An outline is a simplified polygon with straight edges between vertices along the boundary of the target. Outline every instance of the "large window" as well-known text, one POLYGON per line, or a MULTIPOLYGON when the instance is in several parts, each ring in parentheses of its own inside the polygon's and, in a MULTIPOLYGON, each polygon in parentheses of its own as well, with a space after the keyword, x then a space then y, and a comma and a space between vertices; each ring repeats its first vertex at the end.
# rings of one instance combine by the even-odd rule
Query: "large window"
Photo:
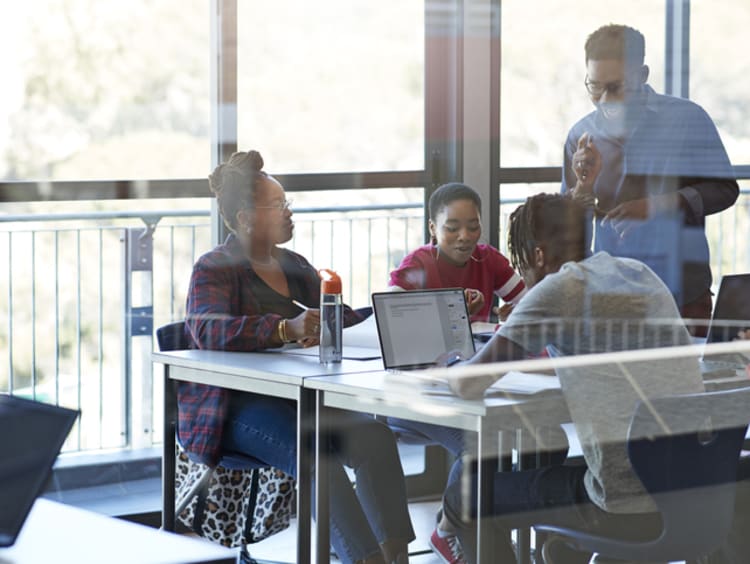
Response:
MULTIPOLYGON (((441 182, 464 179, 482 193, 485 215, 501 219, 482 235, 504 249, 508 214, 531 193, 558 190, 563 141, 570 126, 593 109, 584 86, 584 40, 597 27, 612 22, 629 24, 644 32, 651 86, 665 92, 665 78, 675 66, 665 46, 669 31, 689 37, 688 94, 712 115, 735 166, 750 165, 749 58, 742 55, 750 17, 748 0, 723 0, 720 10, 709 0, 566 1, 562 0, 326 0, 318 3, 293 0, 31 0, 4 3, 0 9, 0 48, 4 54, 0 110, 0 260, 7 273, 0 278, 0 364, 16 372, 13 385, 20 388, 53 381, 52 375, 95 374, 96 392, 121 381, 122 286, 120 234, 102 233, 102 244, 58 226, 14 223, 11 215, 121 213, 103 227, 146 226, 141 216, 127 215, 133 209, 165 212, 155 232, 154 317, 163 322, 182 316, 191 262, 211 245, 207 175, 212 166, 211 149, 260 149, 270 172, 279 176, 295 201, 296 236, 289 244, 320 267, 333 267, 343 275, 345 297, 354 307, 367 305, 372 291, 385 289, 389 273, 407 252, 424 242, 423 199, 441 182), (690 18, 670 22, 667 6, 689 7, 690 18), (222 8, 237 33, 220 36, 222 8), (227 138, 212 121, 212 110, 230 125, 227 138), (212 92, 229 83, 231 94, 217 101, 212 92), (201 213, 165 219, 179 208, 201 213), (49 343, 59 325, 59 347, 49 343), (94 268, 88 260, 95 254, 101 266, 94 268), (77 278, 98 275, 93 284, 77 278)), ((733 207, 707 219, 715 281, 723 273, 749 270, 747 195, 733 207)), ((124 434, 99 441, 98 428, 84 420, 82 448, 119 445, 128 439, 124 434)), ((102 413, 119 427, 126 408, 102 413)), ((89 394, 85 382, 70 392, 89 394)), ((9 385, 0 372, 0 390, 9 385)))
POLYGON ((657 91, 663 91, 665 30, 665 3, 646 0, 622 2, 578 1, 574 3, 564 0, 503 0, 501 6, 501 142, 501 167, 560 166, 562 159, 562 149, 567 131, 575 122, 593 109, 583 84, 586 73, 584 47, 587 36, 600 26, 610 23, 623 23, 639 29, 646 36, 646 62, 651 68, 650 82, 657 91))
POLYGON ((7 3, 0 18, 0 47, 3 53, 3 87, 0 92, 0 180, 27 180, 151 179, 205 177, 210 165, 209 40, 208 3, 203 0, 132 0, 35 0, 7 3))
POLYGON ((292 0, 246 1, 238 3, 238 148, 261 148, 277 172, 310 172, 396 170, 421 170, 424 166, 424 6, 422 2, 351 0, 331 0, 324 2, 300 2, 292 0))
POLYGON ((750 106, 747 98, 750 91, 750 58, 741 54, 746 52, 748 30, 750 26, 750 4, 743 0, 726 0, 721 3, 722 9, 717 9, 716 3, 703 0, 691 2, 690 69, 690 98, 704 107, 712 117, 719 131, 730 158, 735 165, 744 165, 750 163, 750 106))

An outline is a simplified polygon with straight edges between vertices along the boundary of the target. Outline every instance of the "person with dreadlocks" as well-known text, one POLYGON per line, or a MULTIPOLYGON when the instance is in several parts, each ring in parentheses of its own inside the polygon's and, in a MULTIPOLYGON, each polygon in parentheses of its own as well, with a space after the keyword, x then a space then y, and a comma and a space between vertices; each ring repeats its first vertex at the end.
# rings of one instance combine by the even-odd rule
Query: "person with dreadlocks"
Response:
MULTIPOLYGON (((529 289, 493 337, 468 363, 482 363, 515 360, 543 355, 547 345, 554 345, 564 356, 691 344, 691 338, 669 289, 650 267, 634 259, 614 257, 603 251, 587 257, 585 208, 569 195, 539 194, 529 198, 510 216, 509 247, 511 260, 529 289)), ((584 455, 585 465, 556 464, 531 470, 497 473, 494 478, 493 510, 499 527, 508 533, 502 535, 496 562, 516 562, 509 535, 510 529, 544 523, 586 528, 596 523, 597 530, 653 524, 657 518, 653 502, 630 467, 624 445, 629 418, 640 393, 648 397, 704 391, 699 366, 695 358, 673 358, 632 363, 629 378, 601 370, 578 370, 570 374, 560 373, 562 388, 584 455)), ((456 530, 467 561, 475 559, 476 542, 472 528, 461 519, 466 504, 459 483, 447 488, 443 502, 444 515, 456 530)), ((452 390, 463 398, 479 398, 498 377, 495 370, 493 375, 463 375, 460 371, 448 378, 452 390)), ((554 562, 588 562, 590 555, 576 553, 562 543, 553 543, 558 553, 554 562)), ((455 355, 447 354, 442 364, 455 364, 455 355)))

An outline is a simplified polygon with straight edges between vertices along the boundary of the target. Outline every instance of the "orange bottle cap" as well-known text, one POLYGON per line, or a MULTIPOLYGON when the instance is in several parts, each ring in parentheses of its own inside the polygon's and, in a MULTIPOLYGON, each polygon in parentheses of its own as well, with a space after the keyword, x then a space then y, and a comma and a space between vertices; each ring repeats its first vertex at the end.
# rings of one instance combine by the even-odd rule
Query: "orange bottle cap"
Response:
POLYGON ((319 269, 319 275, 322 279, 321 292, 325 294, 342 294, 342 284, 339 275, 335 272, 329 269, 319 269))

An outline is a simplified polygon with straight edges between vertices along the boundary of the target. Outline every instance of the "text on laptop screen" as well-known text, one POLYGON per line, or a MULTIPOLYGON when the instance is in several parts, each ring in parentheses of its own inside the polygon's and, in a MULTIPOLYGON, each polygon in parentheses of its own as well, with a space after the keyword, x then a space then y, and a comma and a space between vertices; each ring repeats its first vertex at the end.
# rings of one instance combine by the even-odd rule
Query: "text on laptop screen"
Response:
POLYGON ((438 356, 448 351, 458 349, 467 357, 474 354, 474 345, 463 290, 459 289, 432 290, 378 293, 372 295, 385 369, 397 369, 423 367, 433 365, 438 356))

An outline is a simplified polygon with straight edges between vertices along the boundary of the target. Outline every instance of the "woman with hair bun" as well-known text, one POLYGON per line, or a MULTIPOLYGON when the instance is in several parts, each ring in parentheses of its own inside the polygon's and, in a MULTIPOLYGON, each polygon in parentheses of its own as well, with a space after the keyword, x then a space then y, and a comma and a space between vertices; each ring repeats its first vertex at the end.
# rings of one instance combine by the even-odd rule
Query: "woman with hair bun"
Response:
MULTIPOLYGON (((257 151, 235 153, 211 173, 208 180, 227 228, 231 231, 225 242, 199 258, 193 267, 186 307, 186 331, 193 348, 232 351, 254 351, 279 347, 291 341, 306 346, 318 345, 320 282, 316 269, 301 255, 277 246, 291 240, 294 226, 290 204, 280 183, 263 170, 263 159, 257 151)), ((334 427, 330 455, 340 463, 331 465, 331 541, 340 560, 349 563, 407 563, 407 545, 414 537, 408 512, 404 478, 394 436, 388 426, 364 414, 330 409, 328 415, 334 427), (343 465, 355 469, 356 489, 352 487, 343 465)), ((179 440, 193 458, 214 465, 224 450, 245 453, 296 477, 296 403, 291 400, 184 382, 178 384, 179 440)), ((345 307, 345 324, 350 325, 362 320, 357 313, 345 307)))

